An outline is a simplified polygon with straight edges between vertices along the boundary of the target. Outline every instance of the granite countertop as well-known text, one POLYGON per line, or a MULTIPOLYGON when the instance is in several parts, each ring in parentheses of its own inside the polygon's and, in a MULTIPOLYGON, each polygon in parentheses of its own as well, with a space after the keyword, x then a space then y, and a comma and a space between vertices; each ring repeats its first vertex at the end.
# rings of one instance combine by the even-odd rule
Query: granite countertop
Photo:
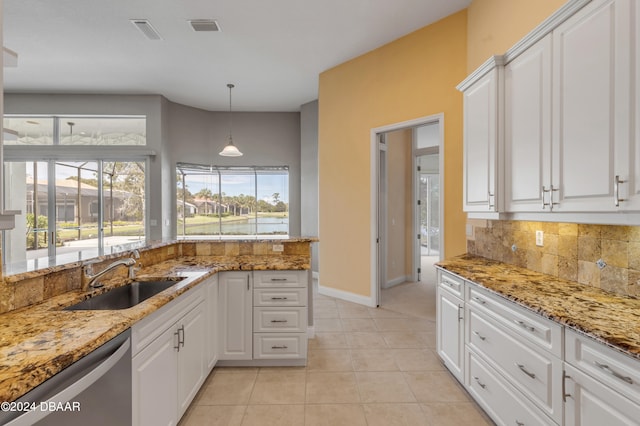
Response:
POLYGON ((235 270, 265 270, 310 269, 309 257, 292 255, 279 257, 247 255, 243 256, 212 256, 182 257, 146 267, 138 272, 137 279, 184 277, 170 288, 129 309, 96 311, 66 311, 60 310, 87 298, 90 293, 102 293, 117 284, 105 280, 105 288, 89 292, 74 291, 51 298, 39 304, 0 315, 0 402, 13 401, 127 329, 137 322, 217 272, 235 270))
POLYGON ((439 262, 435 265, 481 286, 499 295, 541 315, 581 332, 619 351, 640 360, 640 299, 612 294, 599 289, 575 282, 561 279, 515 266, 477 256, 467 254, 439 262))

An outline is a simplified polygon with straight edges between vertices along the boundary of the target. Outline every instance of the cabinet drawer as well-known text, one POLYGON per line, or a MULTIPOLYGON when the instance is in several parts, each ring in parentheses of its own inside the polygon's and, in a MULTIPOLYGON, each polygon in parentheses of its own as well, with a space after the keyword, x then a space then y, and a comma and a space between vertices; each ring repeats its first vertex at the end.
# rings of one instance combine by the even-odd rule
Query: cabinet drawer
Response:
POLYGON ((640 361, 615 351, 596 341, 567 328, 566 337, 566 344, 565 361, 580 369, 634 401, 640 401, 640 361))
POLYGON ((439 270, 439 277, 438 282, 440 286, 453 294, 458 297, 462 299, 464 298, 464 280, 461 278, 445 272, 439 270))
POLYGON ((285 270, 281 271, 254 271, 254 288, 265 287, 304 287, 308 286, 308 271, 304 270, 285 270))
POLYGON ((471 309, 468 315, 469 321, 468 339, 469 347, 481 355, 497 370, 503 373, 517 389, 526 395, 548 415, 560 424, 562 417, 562 398, 561 394, 562 380, 562 361, 546 352, 538 351, 518 339, 497 321, 471 309))
POLYGON ((307 338, 305 333, 275 334, 277 333, 254 333, 254 340, 253 345, 254 351, 253 355, 254 359, 302 359, 306 358, 307 352, 307 338))
POLYGON ((466 299, 469 305, 475 309, 493 317, 522 337, 527 341, 535 344, 541 348, 547 350, 557 357, 562 357, 562 350, 563 330, 562 326, 537 314, 528 311, 524 308, 518 306, 514 303, 494 295, 491 295, 486 291, 476 286, 469 285, 466 299))
POLYGON ((498 374, 493 368, 488 365, 477 355, 473 351, 467 350, 467 373, 465 382, 469 391, 477 401, 487 412, 497 424, 506 425, 523 425, 527 426, 554 425, 553 421, 524 397, 498 374))
POLYGON ((254 289, 253 298, 253 302, 254 306, 307 306, 307 287, 299 287, 297 288, 262 288, 254 289))
POLYGON ((254 308, 253 323, 253 331, 256 332, 306 332, 307 324, 307 312, 306 308, 277 308, 262 307, 258 308, 254 308))

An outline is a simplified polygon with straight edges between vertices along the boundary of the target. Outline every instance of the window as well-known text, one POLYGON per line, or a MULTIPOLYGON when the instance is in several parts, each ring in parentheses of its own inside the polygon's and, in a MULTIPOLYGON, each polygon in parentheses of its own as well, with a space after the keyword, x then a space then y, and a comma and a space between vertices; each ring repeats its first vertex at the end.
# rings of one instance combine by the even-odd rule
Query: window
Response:
POLYGON ((4 128, 9 130, 5 134, 4 145, 63 145, 86 146, 146 146, 146 117, 142 116, 31 116, 5 115, 4 122, 4 128))
POLYGON ((288 193, 289 183, 287 167, 220 167, 178 163, 177 171, 177 198, 178 224, 177 235, 182 238, 231 237, 274 237, 287 236, 289 232, 289 206, 288 193))
MULTIPOLYGON (((143 243, 145 238, 144 213, 145 161, 48 161, 9 161, 5 163, 6 199, 7 208, 23 211, 16 219, 16 229, 4 231, 3 240, 5 263, 9 265, 32 263, 45 258, 58 257, 58 264, 97 256, 102 254, 121 251, 143 243)), ((27 267, 29 271, 37 267, 27 267)))

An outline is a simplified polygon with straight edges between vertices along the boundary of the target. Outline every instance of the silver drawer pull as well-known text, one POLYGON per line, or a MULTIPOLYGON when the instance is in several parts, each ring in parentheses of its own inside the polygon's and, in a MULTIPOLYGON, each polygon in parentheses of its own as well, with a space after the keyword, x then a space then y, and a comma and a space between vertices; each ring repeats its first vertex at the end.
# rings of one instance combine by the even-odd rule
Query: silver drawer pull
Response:
POLYGON ((535 374, 528 371, 524 365, 515 363, 517 364, 514 364, 524 373, 531 378, 535 380, 536 376, 535 374))
POLYGON ((288 320, 271 320, 271 323, 284 323, 288 322, 288 320))
POLYGON ((289 348, 285 345, 281 345, 283 346, 273 346, 270 348, 275 349, 287 349, 289 348))
POLYGON ((289 280, 286 278, 271 278, 270 280, 273 282, 283 282, 289 280))
POLYGON ((444 280, 440 283, 443 284, 445 284, 450 287, 457 290, 457 286, 456 284, 446 280, 444 280))
POLYGON ((519 320, 514 320, 514 322, 523 328, 531 332, 535 332, 535 327, 529 325, 523 321, 519 320))
POLYGON ((486 301, 476 296, 473 296, 472 299, 477 302, 481 304, 486 304, 486 301))
POLYGON ((479 378, 480 377, 475 376, 473 377, 474 379, 481 388, 484 389, 486 388, 486 384, 482 383, 479 378))
POLYGON ((271 300, 287 300, 287 297, 271 297, 271 300))
POLYGON ((629 384, 634 384, 634 383, 633 379, 627 376, 623 376, 623 375, 615 371, 605 364, 602 364, 594 360, 594 364, 601 369, 607 372, 617 378, 629 384))
POLYGON ((516 426, 525 426, 525 423, 523 422, 521 422, 516 419, 515 424, 516 422, 516 426))
POLYGON ((473 331, 474 336, 475 335, 483 341, 486 340, 486 337, 481 335, 479 332, 475 331, 473 331))

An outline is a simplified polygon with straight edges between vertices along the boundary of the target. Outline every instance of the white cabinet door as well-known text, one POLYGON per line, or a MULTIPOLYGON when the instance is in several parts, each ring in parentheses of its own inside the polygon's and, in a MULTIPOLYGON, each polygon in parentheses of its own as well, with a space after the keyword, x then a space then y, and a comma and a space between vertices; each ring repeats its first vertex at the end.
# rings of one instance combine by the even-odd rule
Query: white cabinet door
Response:
POLYGON ((464 106, 464 210, 470 212, 494 212, 499 211, 500 196, 497 176, 499 141, 500 134, 498 124, 499 93, 501 82, 502 67, 495 67, 463 91, 464 106))
POLYGON ((133 425, 140 426, 169 426, 176 425, 178 420, 177 405, 177 396, 178 382, 176 365, 178 353, 176 349, 177 341, 175 334, 175 329, 171 327, 158 337, 132 359, 133 425))
POLYGON ((206 323, 206 315, 203 302, 187 314, 177 325, 175 329, 178 334, 179 342, 177 371, 178 369, 178 402, 179 418, 183 415, 186 410, 200 388, 206 377, 206 363, 205 359, 206 349, 205 327, 206 323))
POLYGON ((206 315, 207 315, 205 331, 206 335, 207 361, 207 371, 211 371, 214 367, 218 358, 218 348, 217 344, 218 336, 218 283, 219 275, 215 274, 207 280, 206 287, 206 315))
POLYGON ((505 210, 509 212, 524 211, 534 212, 541 211, 549 211, 554 207, 550 204, 551 184, 551 54, 552 48, 551 35, 547 35, 505 66, 505 210))
POLYGON ((454 296, 448 291, 440 286, 437 286, 437 352, 453 375, 458 378, 459 381, 463 382, 464 350, 464 304, 462 300, 454 296))
MULTIPOLYGON (((553 35, 553 117, 552 128, 553 184, 558 190, 554 195, 555 211, 616 211, 614 199, 615 176, 620 174, 616 169, 616 150, 628 146, 629 137, 630 41, 629 21, 631 13, 630 0, 594 0, 554 30, 553 35)), ((621 158, 628 156, 628 151, 617 156, 621 158)))
POLYGON ((219 360, 247 360, 252 359, 252 296, 251 272, 221 272, 219 279, 219 354, 219 360))
POLYGON ((640 418, 640 406, 568 364, 564 364, 566 373, 565 384, 566 401, 565 406, 565 426, 579 426, 628 426, 637 425, 640 418))

